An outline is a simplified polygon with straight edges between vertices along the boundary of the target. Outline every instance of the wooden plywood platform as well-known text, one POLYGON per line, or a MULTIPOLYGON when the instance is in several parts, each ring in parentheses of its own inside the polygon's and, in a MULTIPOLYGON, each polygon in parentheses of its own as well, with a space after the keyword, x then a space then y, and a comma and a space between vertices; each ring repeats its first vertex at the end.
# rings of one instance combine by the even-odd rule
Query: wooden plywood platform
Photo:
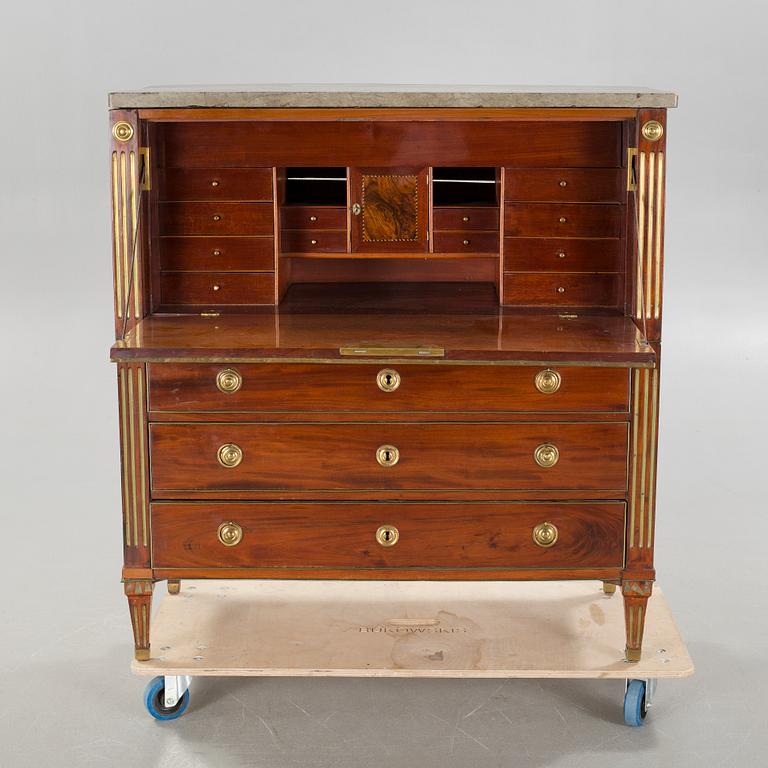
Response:
POLYGON ((621 595, 605 596, 599 582, 428 582, 258 581, 184 581, 179 596, 164 596, 152 621, 152 659, 133 663, 133 672, 143 675, 420 677, 567 678, 685 677, 693 673, 693 664, 659 587, 649 602, 643 657, 637 665, 624 662, 624 621, 621 595))

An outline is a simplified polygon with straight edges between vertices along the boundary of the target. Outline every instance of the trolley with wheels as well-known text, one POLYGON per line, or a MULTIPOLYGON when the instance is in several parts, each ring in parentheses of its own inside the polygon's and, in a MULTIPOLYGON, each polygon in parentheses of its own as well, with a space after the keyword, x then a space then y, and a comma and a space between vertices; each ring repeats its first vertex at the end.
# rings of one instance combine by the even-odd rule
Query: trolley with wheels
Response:
POLYGON ((148 712, 159 721, 179 718, 190 704, 190 685, 195 676, 293 676, 493 678, 593 678, 626 680, 623 707, 624 722, 631 727, 643 725, 661 678, 683 678, 693 673, 693 664, 661 590, 656 587, 650 601, 643 655, 638 663, 627 663, 619 651, 624 631, 623 605, 597 582, 482 582, 199 581, 185 582, 162 600, 154 617, 153 646, 149 661, 133 661, 133 672, 151 677, 143 697, 148 712))

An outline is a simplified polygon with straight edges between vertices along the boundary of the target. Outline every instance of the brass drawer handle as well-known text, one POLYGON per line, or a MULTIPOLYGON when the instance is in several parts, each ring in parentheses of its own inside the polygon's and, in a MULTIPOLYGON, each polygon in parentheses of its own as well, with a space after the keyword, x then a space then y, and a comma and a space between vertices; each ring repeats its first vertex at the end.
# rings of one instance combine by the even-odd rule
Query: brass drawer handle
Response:
POLYGON ((221 219, 221 215, 217 214, 215 214, 212 216, 212 220, 216 222, 220 221, 221 219))
POLYGON ((376 452, 376 461, 383 467, 393 467, 398 463, 400 456, 399 449, 392 445, 385 444, 379 447, 376 452))
POLYGON ((554 444, 546 443, 538 446, 534 452, 534 458, 537 464, 543 468, 550 468, 556 465, 559 459, 559 450, 554 444))
POLYGON ((381 525, 376 532, 376 540, 382 547, 390 547, 395 545, 399 539, 399 531, 394 525, 381 525))
POLYGON ((309 221, 312 222, 316 222, 317 220, 317 216, 313 215, 312 214, 309 218, 309 221))
POLYGON ((545 521, 534 527, 532 534, 532 538, 536 545, 545 548, 551 547, 557 542, 559 534, 557 527, 553 524, 545 521))
POLYGON ((561 376, 557 371, 550 369, 545 369, 537 373, 535 377, 535 385, 538 391, 545 394, 551 394, 557 392, 561 385, 562 380, 561 376))
POLYGON ((230 368, 219 371, 216 377, 216 384, 219 390, 224 393, 233 393, 238 391, 242 385, 242 376, 237 370, 230 368))
POLYGON ((218 527, 217 536, 220 542, 225 546, 230 547, 235 546, 240 543, 243 537, 243 531, 240 525, 232 521, 228 521, 223 523, 218 527))
POLYGON ((385 368, 378 372, 376 379, 378 388, 384 392, 392 392, 398 389, 401 383, 401 376, 396 370, 389 368, 385 368))
POLYGON ((563 224, 567 222, 567 218, 563 216, 562 215, 559 219, 559 223, 563 224))
POLYGON ((464 246, 466 246, 470 245, 471 241, 468 239, 463 239, 462 243, 463 243, 464 246))
POLYGON ((233 443, 229 443, 221 446, 217 452, 217 458, 220 464, 226 468, 232 468, 238 466, 241 462, 243 458, 243 451, 239 446, 233 443))

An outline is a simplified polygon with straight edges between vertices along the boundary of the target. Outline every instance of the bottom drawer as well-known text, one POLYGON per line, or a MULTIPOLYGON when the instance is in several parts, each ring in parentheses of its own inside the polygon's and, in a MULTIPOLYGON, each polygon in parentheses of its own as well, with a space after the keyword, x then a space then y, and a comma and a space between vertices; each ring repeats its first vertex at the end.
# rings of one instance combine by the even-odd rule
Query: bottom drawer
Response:
POLYGON ((516 503, 266 503, 156 503, 152 505, 153 568, 235 567, 426 568, 500 568, 621 567, 623 563, 625 506, 624 502, 516 503))

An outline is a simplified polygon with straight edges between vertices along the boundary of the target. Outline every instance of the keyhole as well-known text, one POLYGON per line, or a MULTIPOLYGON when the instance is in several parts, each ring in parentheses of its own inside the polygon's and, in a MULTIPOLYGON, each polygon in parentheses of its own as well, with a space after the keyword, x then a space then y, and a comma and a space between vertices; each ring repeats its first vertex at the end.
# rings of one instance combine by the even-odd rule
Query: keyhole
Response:
POLYGON ((390 462, 392 458, 392 456, 391 451, 387 450, 384 453, 384 458, 386 462, 390 462))
POLYGON ((383 538, 385 542, 389 542, 392 540, 393 536, 392 532, 389 530, 385 530, 382 535, 382 539, 383 538))
POLYGON ((393 381, 393 376, 389 373, 388 372, 385 376, 385 383, 387 386, 391 386, 393 381))

